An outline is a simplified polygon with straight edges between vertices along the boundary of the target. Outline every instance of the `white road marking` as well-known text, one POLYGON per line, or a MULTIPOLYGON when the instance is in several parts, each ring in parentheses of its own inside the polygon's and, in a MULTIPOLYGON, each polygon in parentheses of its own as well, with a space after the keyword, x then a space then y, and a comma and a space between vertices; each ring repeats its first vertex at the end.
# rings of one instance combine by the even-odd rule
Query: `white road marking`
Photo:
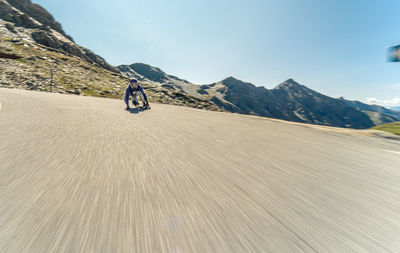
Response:
POLYGON ((384 151, 396 154, 399 154, 400 156, 400 151, 386 150, 384 150, 384 151))

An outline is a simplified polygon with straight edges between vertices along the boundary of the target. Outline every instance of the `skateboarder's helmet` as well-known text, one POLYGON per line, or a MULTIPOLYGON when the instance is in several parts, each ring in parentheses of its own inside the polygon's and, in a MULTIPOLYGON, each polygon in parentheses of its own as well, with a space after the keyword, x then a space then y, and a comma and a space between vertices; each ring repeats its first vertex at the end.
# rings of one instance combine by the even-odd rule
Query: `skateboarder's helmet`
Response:
POLYGON ((137 84, 138 84, 138 80, 136 79, 130 79, 130 85, 132 88, 136 88, 137 84))

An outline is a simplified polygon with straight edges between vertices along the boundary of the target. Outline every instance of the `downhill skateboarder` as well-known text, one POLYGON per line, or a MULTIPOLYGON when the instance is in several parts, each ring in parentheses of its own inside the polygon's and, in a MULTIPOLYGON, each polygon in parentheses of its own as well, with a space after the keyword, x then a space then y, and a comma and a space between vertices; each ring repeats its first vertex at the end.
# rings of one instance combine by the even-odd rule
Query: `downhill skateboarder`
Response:
POLYGON ((132 104, 133 102, 134 106, 138 106, 139 105, 137 97, 139 95, 143 103, 143 108, 146 109, 150 109, 146 93, 144 92, 143 87, 137 82, 139 81, 135 79, 131 79, 129 84, 126 90, 125 97, 126 108, 127 110, 130 109, 129 104, 129 96, 133 97, 132 98, 132 104))

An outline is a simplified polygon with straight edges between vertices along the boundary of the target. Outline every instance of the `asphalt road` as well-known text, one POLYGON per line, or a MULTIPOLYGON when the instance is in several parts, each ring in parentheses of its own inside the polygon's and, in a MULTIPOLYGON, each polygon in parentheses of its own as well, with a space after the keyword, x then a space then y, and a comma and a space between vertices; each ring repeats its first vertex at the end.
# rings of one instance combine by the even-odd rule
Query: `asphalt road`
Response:
POLYGON ((125 111, 123 101, 7 89, 0 90, 0 252, 171 252, 175 253, 192 252, 206 253, 211 252, 400 252, 400 142, 348 133, 343 133, 249 116, 206 111, 174 106, 154 104, 151 111, 125 111))

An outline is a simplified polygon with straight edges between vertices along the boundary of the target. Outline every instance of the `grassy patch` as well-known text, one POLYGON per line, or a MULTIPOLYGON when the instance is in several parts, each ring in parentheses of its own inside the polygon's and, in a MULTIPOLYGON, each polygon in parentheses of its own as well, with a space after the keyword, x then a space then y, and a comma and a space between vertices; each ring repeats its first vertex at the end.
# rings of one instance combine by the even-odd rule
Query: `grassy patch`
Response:
POLYGON ((398 135, 400 135, 400 122, 392 122, 394 123, 389 123, 376 126, 371 129, 384 131, 398 135))
POLYGON ((83 90, 82 93, 84 96, 90 96, 99 97, 101 96, 94 91, 92 90, 83 90))

